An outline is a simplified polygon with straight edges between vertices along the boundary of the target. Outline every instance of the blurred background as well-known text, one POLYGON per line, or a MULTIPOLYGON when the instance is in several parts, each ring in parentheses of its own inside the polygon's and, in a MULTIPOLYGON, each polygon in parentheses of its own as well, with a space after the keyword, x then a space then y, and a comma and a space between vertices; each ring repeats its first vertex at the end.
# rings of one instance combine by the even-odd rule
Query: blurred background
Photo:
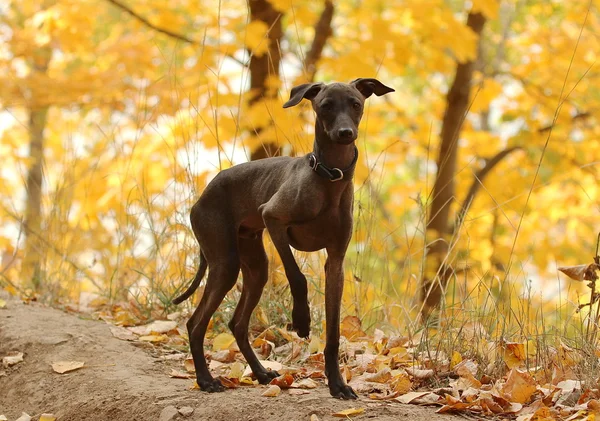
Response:
MULTIPOLYGON (((238 163, 278 155, 303 155, 312 150, 314 115, 307 100, 300 107, 281 109, 293 86, 310 81, 349 81, 358 77, 375 77, 397 90, 390 96, 368 99, 357 145, 361 155, 355 177, 355 229, 347 259, 343 314, 360 316, 364 329, 414 330, 420 314, 443 324, 481 323, 487 331, 528 338, 549 327, 566 333, 580 326, 587 310, 575 313, 576 306, 590 300, 585 285, 558 277, 557 266, 592 263, 600 224, 599 160, 600 54, 600 0, 471 0, 347 0, 327 1, 283 0, 218 1, 158 0, 7 0, 0 5, 0 287, 22 297, 64 306, 90 296, 109 304, 130 303, 145 317, 174 310, 169 301, 186 286, 197 268, 198 248, 189 226, 189 209, 216 172, 238 163)), ((274 249, 269 246, 271 279, 253 322, 265 325, 288 322, 291 307, 286 278, 274 249)), ((295 254, 310 282, 313 319, 322 326, 324 253, 295 254)), ((226 322, 240 292, 235 287, 218 313, 226 322)))

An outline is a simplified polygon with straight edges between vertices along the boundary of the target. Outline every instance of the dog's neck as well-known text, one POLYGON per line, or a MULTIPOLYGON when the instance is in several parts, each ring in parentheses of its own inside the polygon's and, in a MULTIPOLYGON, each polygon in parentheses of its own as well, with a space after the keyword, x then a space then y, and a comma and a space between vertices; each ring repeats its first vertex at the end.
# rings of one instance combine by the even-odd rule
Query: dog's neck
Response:
POLYGON ((336 143, 329 138, 320 122, 317 122, 315 129, 315 140, 313 148, 313 152, 318 161, 330 168, 338 168, 343 170, 351 166, 355 157, 355 146, 354 142, 347 145, 336 143))

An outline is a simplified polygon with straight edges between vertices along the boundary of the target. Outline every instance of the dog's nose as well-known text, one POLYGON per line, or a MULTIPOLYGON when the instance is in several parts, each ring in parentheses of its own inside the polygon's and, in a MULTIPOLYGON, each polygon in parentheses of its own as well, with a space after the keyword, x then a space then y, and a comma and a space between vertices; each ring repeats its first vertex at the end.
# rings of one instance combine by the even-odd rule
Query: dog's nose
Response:
POLYGON ((338 130, 338 137, 341 139, 349 139, 353 138, 354 133, 352 129, 350 128, 343 128, 338 130))

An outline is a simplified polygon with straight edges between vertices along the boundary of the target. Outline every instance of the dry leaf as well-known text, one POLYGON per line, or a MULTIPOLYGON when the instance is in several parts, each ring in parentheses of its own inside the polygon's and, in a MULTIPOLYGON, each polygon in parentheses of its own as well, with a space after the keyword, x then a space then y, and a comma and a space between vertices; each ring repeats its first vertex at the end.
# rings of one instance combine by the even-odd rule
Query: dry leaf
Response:
POLYGON ((23 412, 20 417, 15 420, 16 421, 29 421, 31 420, 31 416, 30 416, 26 413, 23 412))
POLYGON ((195 378, 195 375, 188 373, 180 371, 173 369, 172 368, 170 374, 169 372, 169 377, 174 378, 187 379, 191 378, 195 378))
POLYGON ((333 414, 334 417, 338 417, 343 418, 364 413, 365 409, 363 408, 351 408, 344 410, 340 411, 333 414))
POLYGON ((74 361, 61 361, 57 362, 53 362, 52 367, 53 371, 57 373, 62 374, 76 370, 80 369, 80 368, 84 367, 84 362, 74 361))
POLYGON ((6 304, 7 304, 5 300, 4 299, 0 299, 0 309, 2 309, 6 308, 6 304))
POLYGON ((244 377, 245 369, 246 368, 244 364, 238 361, 237 361, 230 365, 230 371, 227 377, 234 379, 240 379, 244 377))
POLYGON ((269 397, 276 397, 281 393, 281 389, 279 386, 275 385, 270 385, 262 394, 262 396, 269 397))
POLYGON ((397 397, 394 399, 401 403, 408 404, 412 403, 413 401, 430 393, 431 392, 409 392, 405 394, 397 397))
POLYGON ((25 355, 21 352, 19 352, 13 355, 9 355, 2 358, 2 364, 4 368, 7 368, 23 361, 23 356, 25 355))
POLYGON ((385 367, 383 370, 379 371, 378 372, 371 375, 365 376, 364 380, 366 381, 380 383, 387 383, 392 378, 391 371, 389 367, 385 367))
POLYGON ((527 402, 536 390, 536 382, 527 372, 523 372, 517 369, 512 369, 509 373, 506 382, 502 387, 502 393, 508 396, 508 399, 513 402, 521 403, 522 404, 527 402))
POLYGON ((210 355, 212 360, 218 361, 224 363, 231 363, 235 361, 235 357, 237 353, 237 351, 232 349, 228 349, 216 352, 215 352, 210 355))
MULTIPOLYGON (((184 367, 188 372, 193 373, 196 371, 195 368, 194 361, 193 363, 193 358, 188 358, 184 360, 184 367)), ((211 363, 212 365, 212 360, 211 363)), ((209 367, 212 368, 214 367, 209 367)))
POLYGON ((523 364, 527 357, 525 349, 525 343, 520 343, 508 342, 503 345, 503 360, 507 365, 509 369, 512 369, 520 366, 523 364))
POLYGON ((392 383, 392 387, 395 393, 402 395, 408 393, 412 387, 412 383, 406 374, 403 373, 393 378, 392 383))
POLYGON ((342 321, 340 327, 340 331, 342 336, 346 337, 348 340, 352 340, 356 338, 366 336, 366 334, 362 331, 361 326, 361 322, 359 318, 355 316, 346 316, 342 321))
POLYGON ((165 342, 169 340, 169 337, 165 335, 161 334, 153 334, 149 335, 141 336, 139 338, 140 341, 155 343, 165 342))
POLYGON ((235 341, 235 339, 231 334, 227 333, 221 333, 214 338, 212 346, 214 352, 215 351, 221 351, 229 348, 235 341))
POLYGON ((39 421, 56 421, 56 417, 52 414, 42 414, 39 419, 39 421))
POLYGON ((138 335, 143 336, 147 336, 153 334, 163 334, 175 329, 177 326, 177 322, 168 320, 158 320, 146 325, 126 328, 130 331, 138 335))
POLYGON ((130 341, 136 340, 137 338, 131 331, 126 328, 119 326, 109 326, 112 335, 116 338, 121 340, 130 341))
POLYGON ((434 374, 434 371, 431 369, 420 369, 412 367, 408 367, 405 369, 408 374, 417 379, 424 380, 431 378, 434 374))
POLYGON ((300 380, 297 382, 292 383, 291 387, 293 387, 303 389, 313 389, 318 387, 318 383, 313 380, 309 378, 305 378, 305 379, 300 380))
POLYGON ((317 415, 315 414, 311 414, 310 419, 310 421, 320 421, 317 415))
POLYGON ((292 375, 288 374, 284 374, 271 380, 270 385, 276 385, 283 389, 285 389, 290 388, 294 381, 294 379, 292 375))
POLYGON ((8 421, 7 417, 5 416, 0 414, 0 421, 8 421))
POLYGON ((595 263, 590 263, 592 264, 587 264, 574 266, 558 267, 558 270, 565 274, 572 279, 577 281, 592 280, 598 279, 595 273, 599 269, 600 271, 600 266, 595 263))
POLYGON ((225 388, 234 389, 238 387, 240 383, 240 380, 236 378, 229 378, 221 376, 217 377, 217 378, 225 388))

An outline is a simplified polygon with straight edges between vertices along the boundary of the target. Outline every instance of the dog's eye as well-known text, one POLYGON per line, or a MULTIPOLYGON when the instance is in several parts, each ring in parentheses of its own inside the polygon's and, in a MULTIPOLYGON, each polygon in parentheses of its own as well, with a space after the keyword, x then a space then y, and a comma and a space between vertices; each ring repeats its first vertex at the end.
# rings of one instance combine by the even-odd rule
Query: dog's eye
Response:
POLYGON ((330 102, 326 102, 321 104, 320 108, 325 111, 330 111, 332 108, 332 104, 330 102))
POLYGON ((356 102, 354 103, 353 104, 353 108, 356 110, 360 110, 361 106, 360 103, 356 102))

